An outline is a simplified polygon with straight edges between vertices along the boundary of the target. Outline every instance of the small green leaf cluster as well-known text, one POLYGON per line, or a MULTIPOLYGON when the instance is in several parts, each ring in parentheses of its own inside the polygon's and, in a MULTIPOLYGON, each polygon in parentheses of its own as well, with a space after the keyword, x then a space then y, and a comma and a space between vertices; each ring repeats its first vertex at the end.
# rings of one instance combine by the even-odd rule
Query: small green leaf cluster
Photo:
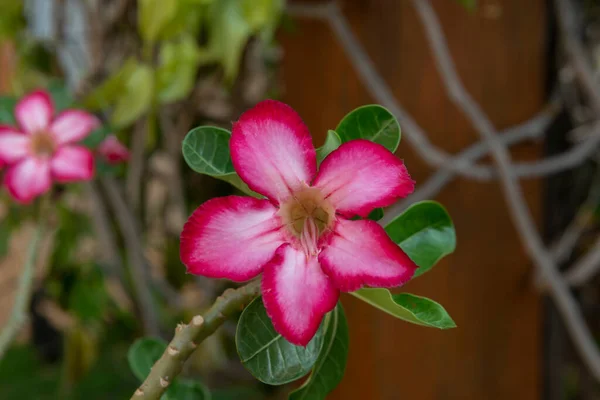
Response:
POLYGON ((103 110, 112 109, 111 122, 115 127, 122 128, 129 126, 152 109, 155 105, 173 103, 189 97, 196 85, 199 68, 206 66, 218 66, 222 69, 225 82, 230 83, 236 78, 244 49, 250 38, 256 36, 267 43, 271 41, 283 8, 283 0, 141 0, 138 4, 138 31, 143 44, 142 57, 132 57, 86 97, 84 104, 91 109, 103 110))
MULTIPOLYGON (((302 386, 290 394, 290 400, 309 399, 324 399, 328 393, 336 387, 343 377, 349 344, 348 328, 341 304, 326 316, 315 336, 306 347, 296 346, 288 342, 275 331, 260 297, 244 310, 239 320, 236 337, 236 344, 240 358, 245 367, 259 380, 270 385, 283 385, 311 373, 302 386)), ((431 201, 423 201, 413 205, 385 225, 385 230, 394 242, 398 244, 419 267, 415 275, 419 276, 428 271, 441 259, 455 250, 456 237, 453 223, 446 210, 438 203, 431 201)), ((368 105, 356 109, 345 116, 334 130, 329 130, 324 144, 316 150, 319 163, 344 142, 356 139, 366 139, 382 145, 392 152, 396 151, 401 138, 401 130, 397 120, 387 109, 377 105, 368 105)), ((244 193, 256 197, 262 197, 244 184, 234 170, 229 150, 230 132, 222 128, 203 126, 191 130, 184 140, 182 149, 184 158, 190 168, 199 173, 212 176, 228 182, 244 193)), ((422 326, 444 329, 456 327, 455 323, 443 307, 433 300, 407 293, 392 294, 388 289, 364 288, 350 294, 394 317, 422 326)), ((377 221, 383 217, 384 210, 378 208, 368 217, 377 221)))

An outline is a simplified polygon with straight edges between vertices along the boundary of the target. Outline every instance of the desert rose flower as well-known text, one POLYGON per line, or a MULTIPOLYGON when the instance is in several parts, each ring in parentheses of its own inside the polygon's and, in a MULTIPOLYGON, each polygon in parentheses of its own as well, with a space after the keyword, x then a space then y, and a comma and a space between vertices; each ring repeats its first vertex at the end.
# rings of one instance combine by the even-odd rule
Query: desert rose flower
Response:
POLYGON ((127 161, 130 155, 128 148, 123 145, 117 138, 115 135, 109 135, 101 142, 96 151, 105 159, 108 164, 116 164, 127 161))
POLYGON ((91 114, 78 110, 67 110, 54 117, 54 105, 48 93, 44 91, 35 91, 19 101, 15 108, 15 116, 19 127, 0 125, 0 161, 8 166, 4 178, 4 183, 12 197, 22 203, 26 203, 49 190, 53 182, 66 183, 92 179, 94 172, 94 159, 91 151, 84 147, 76 144, 94 130, 98 125, 98 120, 91 114))
POLYGON ((391 287, 402 285, 412 277, 417 267, 376 222, 369 220, 350 220, 355 216, 366 217, 374 208, 387 206, 413 192, 414 184, 402 162, 381 145, 365 140, 354 140, 343 144, 325 159, 317 172, 316 154, 308 129, 294 110, 279 101, 267 100, 243 114, 233 128, 230 145, 233 166, 241 178, 253 190, 263 195, 267 199, 233 196, 211 199, 200 206, 187 221, 181 235, 181 257, 189 272, 209 277, 245 281, 262 274, 261 290, 264 304, 276 330, 292 343, 305 346, 315 334, 325 314, 335 308, 340 292, 352 292, 364 286, 391 287))

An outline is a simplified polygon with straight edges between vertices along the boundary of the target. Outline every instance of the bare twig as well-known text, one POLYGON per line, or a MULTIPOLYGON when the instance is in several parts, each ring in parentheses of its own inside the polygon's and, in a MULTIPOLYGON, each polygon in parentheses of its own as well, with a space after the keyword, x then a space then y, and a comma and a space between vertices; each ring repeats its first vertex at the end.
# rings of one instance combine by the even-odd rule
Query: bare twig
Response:
POLYGON ((145 332, 150 335, 159 335, 159 329, 155 303, 150 290, 150 283, 149 272, 146 267, 142 246, 140 242, 139 230, 137 223, 123 197, 117 183, 111 178, 105 177, 100 180, 106 191, 107 197, 115 213, 117 223, 122 231, 123 237, 127 251, 128 262, 130 267, 134 289, 145 332))
POLYGON ((505 147, 499 142, 493 125, 467 92, 457 74, 437 17, 428 0, 411 0, 423 24, 427 38, 432 48, 435 61, 450 98, 465 114, 476 128, 483 139, 487 141, 492 149, 492 156, 498 168, 504 194, 514 223, 528 252, 540 270, 542 275, 549 285, 551 294, 564 321, 566 327, 581 357, 597 380, 600 380, 600 353, 576 302, 558 271, 549 253, 544 247, 523 197, 521 190, 512 172, 510 155, 505 147))
POLYGON ((260 293, 260 280, 255 280, 237 289, 227 289, 203 316, 197 315, 187 325, 181 324, 176 328, 174 337, 161 357, 153 366, 148 376, 140 387, 134 393, 130 400, 159 400, 170 384, 178 375, 181 371, 185 362, 194 351, 199 343, 209 336, 233 314, 240 310, 260 293))
POLYGON ((148 130, 152 121, 149 120, 149 117, 144 117, 136 122, 133 132, 133 137, 131 145, 131 153, 126 181, 126 191, 129 202, 134 211, 138 211, 141 201, 141 194, 145 161, 145 148, 148 135, 148 130))
POLYGON ((41 220, 30 241, 26 260, 19 281, 14 304, 9 318, 0 335, 0 360, 4 354, 27 319, 27 310, 29 305, 35 273, 35 268, 40 244, 44 229, 43 223, 41 220))
MULTIPOLYGON (((446 168, 442 165, 424 184, 419 185, 416 191, 407 198, 395 204, 387 209, 385 214, 380 222, 384 224, 392 220, 412 203, 431 198, 437 195, 457 174, 454 169, 446 168)), ((557 100, 552 100, 540 113, 531 119, 521 124, 503 131, 499 138, 503 145, 508 146, 512 145, 526 139, 533 139, 541 137, 556 115, 559 105, 557 100)), ((469 164, 486 155, 489 149, 487 143, 480 141, 459 153, 447 162, 469 164)))
POLYGON ((87 194, 91 201, 91 207, 92 221, 102 250, 99 255, 102 264, 106 267, 107 271, 110 275, 119 277, 121 282, 125 282, 122 263, 116 240, 110 227, 108 213, 101 195, 99 192, 95 182, 86 182, 84 186, 86 190, 87 194))
MULTIPOLYGON (((293 15, 301 17, 321 18, 328 21, 356 70, 366 89, 372 97, 389 109, 402 124, 404 136, 423 159, 430 165, 450 170, 455 173, 477 180, 491 180, 496 178, 497 174, 494 168, 489 166, 474 165, 470 163, 453 161, 453 157, 430 142, 425 132, 396 99, 383 78, 379 73, 366 51, 360 44, 336 3, 332 2, 324 4, 292 4, 287 7, 288 12, 293 15)), ((541 161, 530 163, 515 163, 512 173, 519 177, 537 177, 552 174, 579 165, 596 150, 600 142, 600 129, 595 129, 593 133, 583 142, 564 153, 541 161)))

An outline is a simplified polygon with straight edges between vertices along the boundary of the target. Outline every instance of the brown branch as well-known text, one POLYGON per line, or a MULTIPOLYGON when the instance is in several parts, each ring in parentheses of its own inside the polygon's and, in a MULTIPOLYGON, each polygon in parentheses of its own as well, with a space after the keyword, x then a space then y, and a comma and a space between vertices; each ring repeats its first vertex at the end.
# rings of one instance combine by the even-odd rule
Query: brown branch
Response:
POLYGON ((480 135, 492 148, 492 156, 498 168, 503 191, 511 216, 526 249, 538 267, 542 276, 549 283, 550 292, 561 315, 565 322, 565 326, 573 341, 581 357, 597 380, 600 380, 600 353, 576 302, 558 271, 549 253, 545 248, 537 231, 532 217, 523 197, 521 189, 512 172, 510 155, 505 147, 499 142, 494 127, 463 86, 457 74, 438 20, 434 10, 428 0, 411 0, 426 32, 426 36, 431 46, 436 64, 450 98, 464 113, 478 131, 480 135))
POLYGON ((225 321, 229 317, 239 311, 260 293, 260 280, 255 280, 237 289, 227 289, 203 316, 197 315, 186 325, 181 324, 176 328, 174 337, 161 357, 153 366, 148 376, 131 398, 131 400, 159 400, 170 384, 180 373, 186 360, 190 357, 199 343, 216 331, 225 321))
POLYGON ((144 117, 136 122, 133 131, 133 137, 131 145, 131 153, 129 162, 128 173, 126 179, 126 189, 127 197, 134 211, 138 212, 141 202, 141 196, 143 177, 145 165, 145 150, 149 127, 151 122, 148 117, 144 117))

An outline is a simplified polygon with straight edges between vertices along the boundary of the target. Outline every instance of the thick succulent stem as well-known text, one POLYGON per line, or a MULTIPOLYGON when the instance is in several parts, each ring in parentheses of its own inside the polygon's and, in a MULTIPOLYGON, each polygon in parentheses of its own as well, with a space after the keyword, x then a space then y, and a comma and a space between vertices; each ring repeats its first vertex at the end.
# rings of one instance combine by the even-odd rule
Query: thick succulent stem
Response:
POLYGON ((146 379, 133 395, 130 400, 159 400, 170 384, 181 371, 185 362, 193 352, 199 343, 216 331, 228 317, 240 310, 260 293, 260 280, 255 280, 237 289, 227 289, 215 302, 203 316, 197 314, 187 325, 181 324, 177 326, 174 337, 161 357, 154 365, 146 379))

